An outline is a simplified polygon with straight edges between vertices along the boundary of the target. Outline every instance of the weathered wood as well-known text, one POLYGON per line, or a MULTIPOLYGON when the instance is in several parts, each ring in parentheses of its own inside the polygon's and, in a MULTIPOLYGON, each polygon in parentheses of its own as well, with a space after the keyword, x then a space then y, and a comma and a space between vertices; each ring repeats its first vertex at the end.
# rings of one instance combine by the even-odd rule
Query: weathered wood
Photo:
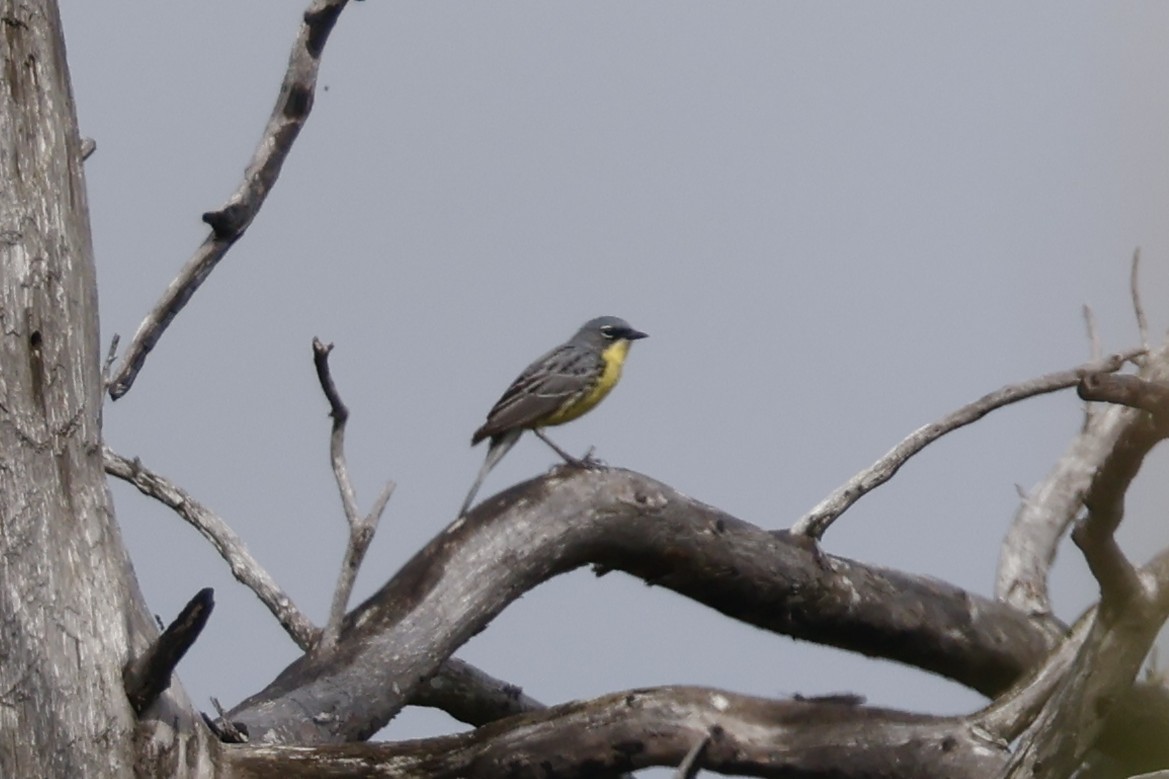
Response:
POLYGON ((106 489, 100 447, 101 382, 99 372, 97 299, 81 152, 57 5, 49 0, 4 0, 0 5, 0 59, 4 60, 0 94, 0 347, 0 611, 0 776, 131 776, 133 715, 122 689, 121 667, 130 643, 126 605, 129 569, 106 489))

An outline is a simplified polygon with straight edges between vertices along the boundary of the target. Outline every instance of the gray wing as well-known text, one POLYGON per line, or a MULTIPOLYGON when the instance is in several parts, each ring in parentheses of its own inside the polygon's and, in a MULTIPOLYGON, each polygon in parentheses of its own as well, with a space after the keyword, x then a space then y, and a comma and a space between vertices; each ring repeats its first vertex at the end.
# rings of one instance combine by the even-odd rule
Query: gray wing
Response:
POLYGON ((528 427, 557 410, 574 396, 590 389, 603 369, 602 357, 595 352, 575 345, 565 344, 550 352, 531 364, 511 385, 487 415, 487 422, 473 435, 472 444, 491 436, 495 436, 512 429, 528 427))

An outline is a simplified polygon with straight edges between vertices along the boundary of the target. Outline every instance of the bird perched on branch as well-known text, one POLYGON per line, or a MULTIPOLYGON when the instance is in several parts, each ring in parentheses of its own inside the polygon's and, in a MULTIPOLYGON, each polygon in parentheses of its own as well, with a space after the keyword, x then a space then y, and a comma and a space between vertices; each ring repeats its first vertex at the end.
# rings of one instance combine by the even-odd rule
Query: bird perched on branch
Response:
POLYGON ((596 406, 618 382, 631 342, 648 336, 618 317, 604 316, 586 322, 572 338, 535 361, 517 377, 488 414, 486 422, 473 434, 472 447, 485 439, 490 439, 485 461, 460 510, 460 515, 466 513, 486 476, 518 440, 525 430, 531 430, 570 464, 580 465, 581 461, 566 453, 546 436, 541 428, 565 423, 581 416, 596 406))

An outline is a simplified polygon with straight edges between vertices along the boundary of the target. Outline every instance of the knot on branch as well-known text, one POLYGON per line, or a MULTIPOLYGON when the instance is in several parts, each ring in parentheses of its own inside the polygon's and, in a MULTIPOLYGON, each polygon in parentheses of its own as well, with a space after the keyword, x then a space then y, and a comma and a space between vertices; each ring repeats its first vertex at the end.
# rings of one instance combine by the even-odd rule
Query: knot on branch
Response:
POLYGON ((248 224, 252 212, 244 203, 232 203, 218 210, 206 212, 201 217, 202 221, 209 225, 218 240, 234 240, 240 236, 248 224))

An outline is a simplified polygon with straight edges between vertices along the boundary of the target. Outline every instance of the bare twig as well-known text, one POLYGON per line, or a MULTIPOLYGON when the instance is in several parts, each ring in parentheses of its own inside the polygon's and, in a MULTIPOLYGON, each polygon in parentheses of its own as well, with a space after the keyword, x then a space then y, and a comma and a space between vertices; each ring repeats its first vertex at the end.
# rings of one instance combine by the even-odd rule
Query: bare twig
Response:
POLYGON ((283 164, 312 108, 321 54, 336 20, 349 0, 312 0, 304 14, 299 34, 293 44, 286 73, 276 103, 259 144, 239 186, 222 208, 203 214, 203 221, 211 226, 211 233, 187 262, 139 327, 108 390, 111 397, 116 400, 129 391, 148 354, 155 346, 165 330, 231 247, 244 233, 260 209, 279 176, 283 164))
POLYGON ((228 719, 224 708, 214 695, 210 700, 218 715, 218 719, 213 720, 205 714, 203 714, 204 721, 215 735, 223 742, 239 744, 247 743, 249 739, 246 726, 240 725, 228 719))
POLYGON ((701 761, 712 739, 717 733, 721 733, 721 728, 715 725, 694 744, 678 766, 675 775, 675 779, 695 779, 701 767, 701 761))
POLYGON ((244 543, 220 517, 202 505, 187 493, 166 479, 143 466, 137 459, 130 460, 105 447, 103 451, 105 472, 131 483, 143 493, 158 500, 172 509, 210 541, 229 566, 234 577, 252 590, 277 619, 299 647, 306 650, 314 644, 318 630, 251 554, 244 543))
POLYGON ((322 634, 318 649, 325 652, 335 646, 339 638, 347 606, 358 571, 370 544, 395 485, 391 480, 384 486, 368 515, 362 518, 358 512, 355 494, 348 471, 344 449, 344 435, 349 413, 341 398, 331 375, 328 358, 333 347, 322 343, 318 338, 313 338, 314 365, 323 391, 331 407, 332 429, 330 440, 330 457, 349 528, 349 538, 331 605, 329 620, 322 634))
POLYGON ((888 481, 906 461, 934 441, 946 434, 980 419, 992 410, 1032 397, 1075 386, 1084 375, 1091 373, 1109 373, 1119 370, 1125 362, 1142 353, 1143 349, 1134 349, 1090 362, 1073 369, 1057 372, 1016 384, 1008 385, 957 410, 938 421, 919 428, 871 466, 850 479, 797 521, 791 530, 793 534, 819 539, 832 523, 866 493, 888 481))
POLYGON ((1102 347, 1093 310, 1090 305, 1084 304, 1082 308, 1088 338, 1090 345, 1090 358, 1095 361, 1101 359, 1102 355, 1102 347))
POLYGON ((359 520, 355 494, 349 476, 344 451, 344 433, 349 414, 348 410, 342 401, 332 378, 328 362, 328 357, 333 348, 332 344, 325 345, 318 338, 314 338, 312 343, 314 364, 322 389, 330 405, 330 415, 332 419, 332 430, 330 440, 330 458, 340 493, 346 518, 351 526, 359 520))
POLYGON ((1140 249, 1138 246, 1134 251, 1132 259, 1130 275, 1130 291, 1141 344, 1146 351, 1149 349, 1148 322, 1143 306, 1140 294, 1139 281, 1140 249))
POLYGON ((117 350, 120 340, 120 336, 116 333, 112 338, 103 367, 102 373, 103 387, 108 387, 111 380, 112 369, 117 355, 117 350))
POLYGON ((96 150, 97 146, 96 142, 93 138, 85 137, 81 139, 80 155, 83 162, 89 159, 96 150))
POLYGON ((129 699, 136 713, 142 715, 169 686, 174 669, 201 632, 214 606, 212 588, 204 588, 191 599, 170 626, 150 645, 145 653, 127 663, 123 671, 123 682, 129 699))

